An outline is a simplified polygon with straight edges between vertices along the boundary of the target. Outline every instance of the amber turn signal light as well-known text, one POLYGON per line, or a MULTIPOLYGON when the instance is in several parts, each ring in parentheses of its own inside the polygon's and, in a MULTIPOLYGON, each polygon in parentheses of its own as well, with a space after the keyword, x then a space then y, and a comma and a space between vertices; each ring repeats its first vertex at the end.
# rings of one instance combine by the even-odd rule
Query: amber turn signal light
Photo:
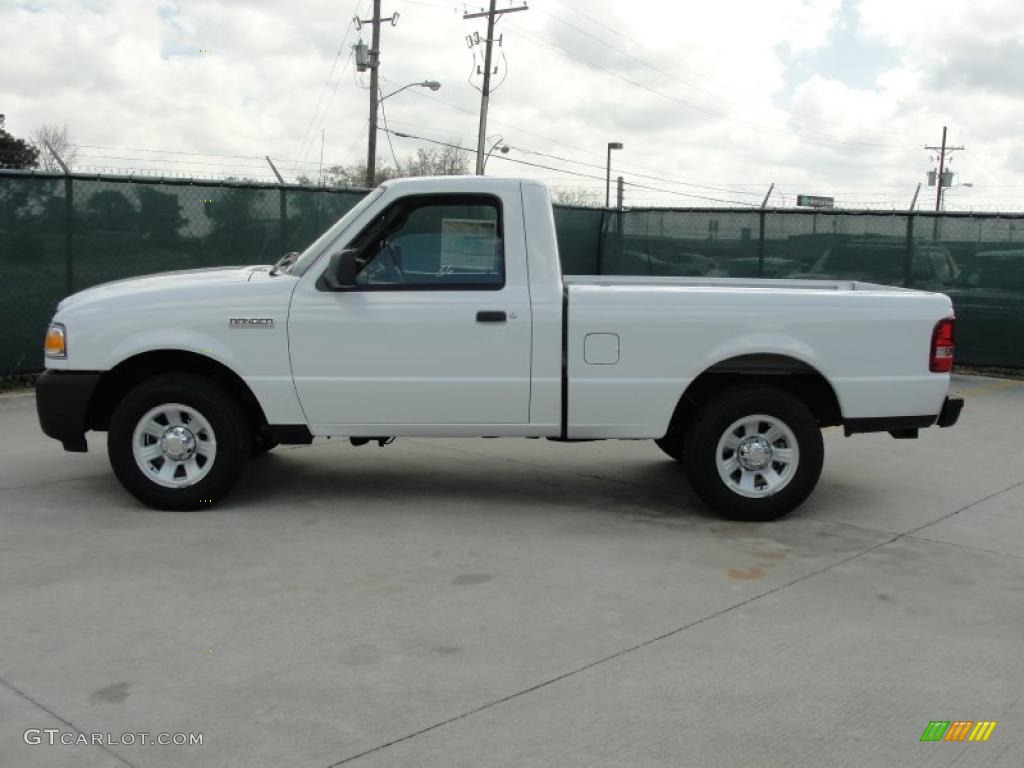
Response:
POLYGON ((44 342, 44 349, 46 357, 53 358, 66 358, 66 332, 64 326, 58 323, 50 323, 44 342))

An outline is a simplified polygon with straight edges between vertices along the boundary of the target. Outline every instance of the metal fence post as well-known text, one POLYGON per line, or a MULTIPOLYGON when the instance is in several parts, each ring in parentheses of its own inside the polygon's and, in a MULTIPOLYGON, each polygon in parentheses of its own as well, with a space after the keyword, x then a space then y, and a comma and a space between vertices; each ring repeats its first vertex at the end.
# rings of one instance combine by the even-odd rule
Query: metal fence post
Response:
POLYGON ((602 268, 603 266, 603 259, 605 248, 605 243, 607 235, 606 225, 607 209, 601 209, 601 215, 599 227, 599 231, 598 246, 596 258, 596 267, 595 271, 598 275, 603 274, 602 268))
POLYGON ((287 193, 285 188, 282 184, 279 188, 280 207, 279 211, 280 223, 280 244, 279 255, 283 255, 287 250, 287 193))
POLYGON ((906 243, 904 265, 904 287, 911 287, 912 281, 912 267, 914 248, 914 221, 915 215, 912 210, 908 216, 907 220, 906 235, 906 243))
POLYGON ((758 278, 763 278, 764 274, 765 231, 766 229, 766 212, 763 208, 759 213, 759 230, 758 253, 758 278))
POLYGON ((65 218, 66 262, 66 295, 72 295, 74 287, 73 242, 73 225, 74 211, 73 188, 73 178, 67 173, 65 179, 65 197, 66 203, 65 218))

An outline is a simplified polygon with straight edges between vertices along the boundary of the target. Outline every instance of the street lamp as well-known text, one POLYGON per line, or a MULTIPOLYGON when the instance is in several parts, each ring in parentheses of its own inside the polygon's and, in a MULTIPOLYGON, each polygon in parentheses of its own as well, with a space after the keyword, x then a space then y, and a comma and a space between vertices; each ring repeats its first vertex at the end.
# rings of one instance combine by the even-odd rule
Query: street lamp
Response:
POLYGON ((622 150, 624 145, 620 142, 609 142, 607 146, 606 182, 606 202, 605 207, 610 208, 610 180, 611 176, 610 172, 611 156, 611 152, 614 150, 622 150))
POLYGON ((368 138, 368 150, 366 176, 367 186, 373 188, 375 184, 376 148, 377 136, 377 112, 379 104, 400 92, 413 87, 420 87, 429 88, 432 92, 441 89, 441 83, 434 80, 426 80, 421 82, 410 83, 397 89, 386 95, 378 98, 378 94, 371 85, 370 128, 368 138))
POLYGON ((951 191, 964 188, 972 188, 974 183, 967 182, 963 183, 951 184, 943 189, 940 204, 940 212, 945 210, 946 197, 949 193, 951 191))
POLYGON ((379 99, 378 104, 384 100, 393 96, 400 92, 412 87, 424 87, 436 92, 441 88, 441 83, 437 81, 429 80, 426 81, 410 83, 395 90, 379 99))
POLYGON ((485 170, 487 161, 492 153, 497 149, 499 151, 503 154, 507 154, 510 150, 510 147, 506 144, 504 144, 504 140, 502 136, 498 136, 496 140, 485 155, 483 162, 483 167, 485 170))

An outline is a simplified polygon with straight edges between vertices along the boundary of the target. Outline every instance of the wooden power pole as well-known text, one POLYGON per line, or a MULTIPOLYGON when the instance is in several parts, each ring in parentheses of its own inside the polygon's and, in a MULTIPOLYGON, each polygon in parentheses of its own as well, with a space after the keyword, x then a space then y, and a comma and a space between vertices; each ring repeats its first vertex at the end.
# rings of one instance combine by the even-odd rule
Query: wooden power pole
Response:
MULTIPOLYGON (((503 14, 508 13, 528 10, 528 6, 524 4, 520 6, 501 9, 496 9, 496 0, 490 0, 488 10, 475 13, 465 13, 462 18, 466 20, 487 17, 487 27, 486 38, 481 41, 478 34, 470 37, 470 46, 483 42, 485 46, 484 64, 482 72, 483 80, 481 91, 481 103, 479 121, 476 163, 476 175, 484 175, 486 131, 488 114, 489 99, 491 91, 492 57, 495 24, 503 14)), ((498 41, 500 46, 500 37, 498 41)))

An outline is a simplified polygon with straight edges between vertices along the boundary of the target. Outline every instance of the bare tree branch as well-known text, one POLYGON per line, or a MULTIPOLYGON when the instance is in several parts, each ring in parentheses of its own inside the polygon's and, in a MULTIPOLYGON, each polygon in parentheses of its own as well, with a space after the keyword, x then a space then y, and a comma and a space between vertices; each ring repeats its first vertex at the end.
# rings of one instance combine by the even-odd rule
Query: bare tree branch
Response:
POLYGON ((70 137, 67 124, 60 126, 48 124, 44 124, 37 129, 34 135, 35 144, 39 150, 39 164, 42 169, 48 171, 61 171, 60 166, 46 146, 47 142, 60 156, 69 169, 73 168, 77 158, 77 150, 70 137))

